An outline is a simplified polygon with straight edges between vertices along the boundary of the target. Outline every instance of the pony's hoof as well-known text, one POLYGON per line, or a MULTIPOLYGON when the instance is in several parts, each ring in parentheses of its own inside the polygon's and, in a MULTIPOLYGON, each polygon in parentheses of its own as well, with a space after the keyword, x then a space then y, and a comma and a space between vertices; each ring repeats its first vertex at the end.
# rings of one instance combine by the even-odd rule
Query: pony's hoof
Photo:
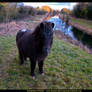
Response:
POLYGON ((35 76, 32 76, 32 79, 35 80, 35 76))
POLYGON ((20 63, 21 66, 25 65, 23 64, 25 63, 20 63))
POLYGON ((44 73, 40 74, 43 76, 46 74, 44 73))
POLYGON ((24 62, 21 62, 18 64, 23 65, 24 65, 24 62))
POLYGON ((46 74, 43 72, 39 72, 40 75, 44 76, 46 74))

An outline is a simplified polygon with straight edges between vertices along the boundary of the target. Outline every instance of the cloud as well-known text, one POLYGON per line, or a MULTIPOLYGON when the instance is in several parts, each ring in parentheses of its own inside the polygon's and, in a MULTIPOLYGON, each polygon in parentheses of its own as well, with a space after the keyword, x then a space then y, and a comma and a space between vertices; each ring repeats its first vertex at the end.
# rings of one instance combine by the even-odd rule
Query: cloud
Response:
POLYGON ((33 3, 27 2, 23 4, 26 5, 35 7, 39 7, 37 6, 41 7, 45 5, 47 5, 54 9, 62 10, 60 9, 64 8, 73 9, 73 7, 76 3, 67 2, 66 4, 66 2, 60 3, 62 2, 57 2, 53 3, 55 2, 48 3, 48 2, 43 3, 39 2, 41 3, 35 2, 31 2, 33 3))

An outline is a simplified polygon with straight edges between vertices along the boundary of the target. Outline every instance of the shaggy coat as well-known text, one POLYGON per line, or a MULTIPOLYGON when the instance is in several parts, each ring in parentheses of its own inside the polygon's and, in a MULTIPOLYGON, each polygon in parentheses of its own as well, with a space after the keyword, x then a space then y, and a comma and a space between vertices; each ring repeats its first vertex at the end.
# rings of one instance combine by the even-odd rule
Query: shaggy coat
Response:
POLYGON ((39 72, 41 75, 43 72, 43 62, 47 56, 49 52, 52 45, 53 39, 53 31, 54 23, 49 22, 45 21, 43 22, 42 22, 36 27, 34 31, 33 31, 26 29, 21 30, 17 33, 16 38, 16 42, 18 49, 20 61, 20 64, 23 64, 27 57, 30 59, 31 75, 33 76, 35 75, 34 72, 36 64, 36 63, 38 60, 39 72))

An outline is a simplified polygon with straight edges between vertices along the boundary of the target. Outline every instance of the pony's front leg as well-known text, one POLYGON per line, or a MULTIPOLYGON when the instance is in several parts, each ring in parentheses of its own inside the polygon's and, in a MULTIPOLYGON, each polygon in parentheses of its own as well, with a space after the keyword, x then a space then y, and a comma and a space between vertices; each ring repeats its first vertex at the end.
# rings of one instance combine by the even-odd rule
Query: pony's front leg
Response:
POLYGON ((43 60, 38 62, 39 69, 39 73, 43 75, 44 75, 43 67, 43 63, 44 61, 43 60))
POLYGON ((36 61, 34 60, 30 60, 31 62, 30 63, 31 71, 31 75, 34 80, 35 77, 35 73, 34 73, 36 65, 36 61))

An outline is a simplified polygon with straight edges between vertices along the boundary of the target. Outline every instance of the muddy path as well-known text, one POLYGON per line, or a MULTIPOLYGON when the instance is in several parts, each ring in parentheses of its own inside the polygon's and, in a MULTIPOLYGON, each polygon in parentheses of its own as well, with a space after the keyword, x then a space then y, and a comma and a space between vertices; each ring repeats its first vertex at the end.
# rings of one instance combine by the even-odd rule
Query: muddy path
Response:
POLYGON ((37 15, 33 16, 29 17, 31 16, 28 17, 17 21, 16 19, 16 21, 12 21, 8 23, 1 23, 0 26, 0 35, 5 36, 12 35, 16 35, 17 32, 21 29, 29 29, 34 30, 34 29, 37 25, 38 23, 42 21, 46 18, 47 14, 43 15, 37 15))

